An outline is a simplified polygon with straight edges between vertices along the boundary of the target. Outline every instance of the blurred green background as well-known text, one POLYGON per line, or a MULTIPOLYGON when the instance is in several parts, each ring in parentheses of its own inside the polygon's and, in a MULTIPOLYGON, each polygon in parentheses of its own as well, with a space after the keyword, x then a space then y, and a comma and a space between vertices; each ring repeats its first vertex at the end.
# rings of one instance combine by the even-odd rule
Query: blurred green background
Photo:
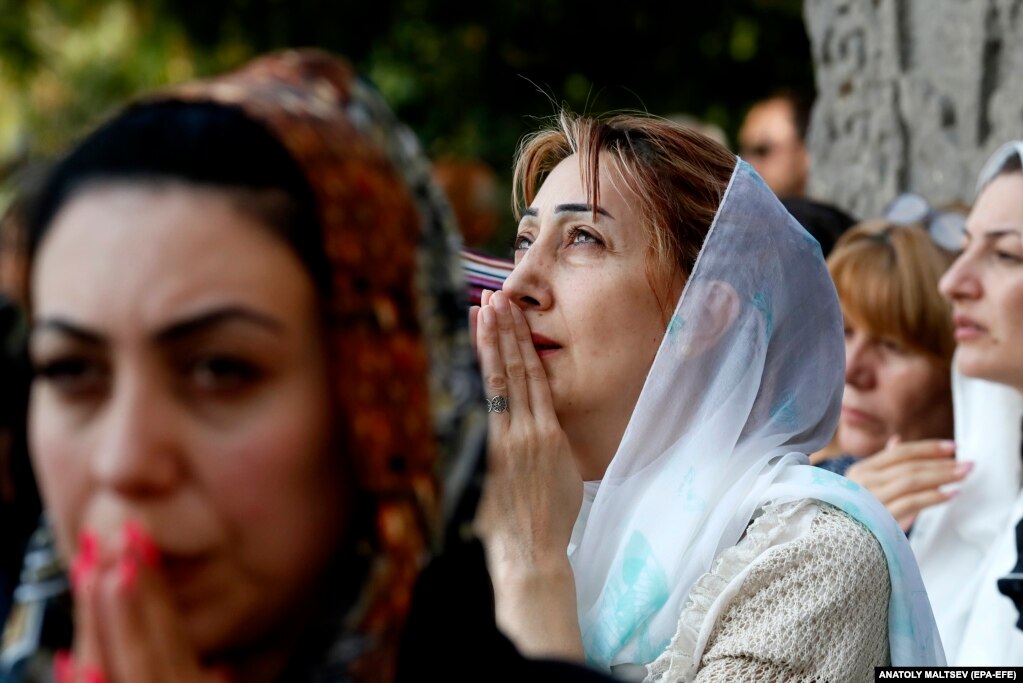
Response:
POLYGON ((431 156, 473 156, 493 166, 507 189, 512 155, 519 138, 564 103, 576 111, 642 110, 661 115, 685 113, 721 126, 732 142, 743 114, 752 102, 783 86, 812 91, 813 73, 800 0, 723 0, 716 2, 665 3, 640 0, 610 4, 541 0, 467 3, 449 0, 0 0, 0 187, 0 209, 9 201, 20 169, 58 152, 127 98, 147 88, 222 71, 264 51, 289 46, 318 46, 346 56, 378 86, 398 115, 417 132, 431 156))

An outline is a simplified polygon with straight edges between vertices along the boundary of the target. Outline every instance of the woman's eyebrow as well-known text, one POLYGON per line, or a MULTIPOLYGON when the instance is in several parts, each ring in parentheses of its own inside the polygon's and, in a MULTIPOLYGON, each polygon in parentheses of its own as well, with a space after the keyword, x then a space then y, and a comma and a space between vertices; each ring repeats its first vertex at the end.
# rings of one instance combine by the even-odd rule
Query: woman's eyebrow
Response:
POLYGON ((571 203, 557 205, 553 212, 558 213, 568 212, 573 213, 598 213, 614 220, 614 216, 598 205, 595 209, 591 204, 571 203))
MULTIPOLYGON (((614 215, 598 205, 595 210, 592 205, 581 203, 567 203, 557 205, 554 210, 554 213, 594 213, 603 215, 614 220, 614 215)), ((522 218, 533 217, 538 217, 538 208, 530 207, 522 210, 522 218)))
POLYGON ((983 237, 992 239, 996 239, 1009 234, 1013 234, 1020 235, 1022 231, 1018 228, 1000 228, 998 229, 991 230, 983 232, 983 237))
POLYGON ((173 323, 161 329, 154 335, 157 342, 162 343, 169 343, 207 331, 212 328, 235 322, 242 322, 252 324, 276 334, 282 334, 284 327, 279 321, 272 317, 247 308, 232 306, 217 309, 190 317, 173 323))
MULTIPOLYGON (((227 307, 200 314, 171 324, 158 331, 154 336, 158 343, 169 343, 207 331, 212 328, 234 322, 244 322, 255 325, 276 334, 283 334, 283 325, 274 318, 255 311, 239 307, 227 307)), ((107 343, 106 336, 62 317, 51 317, 38 319, 32 326, 31 337, 48 332, 53 332, 74 338, 78 342, 94 346, 101 346, 107 343)))
POLYGON ((93 346, 101 346, 107 343, 106 338, 101 334, 71 321, 60 317, 40 318, 32 325, 30 336, 34 337, 47 332, 53 332, 74 338, 78 342, 93 346))

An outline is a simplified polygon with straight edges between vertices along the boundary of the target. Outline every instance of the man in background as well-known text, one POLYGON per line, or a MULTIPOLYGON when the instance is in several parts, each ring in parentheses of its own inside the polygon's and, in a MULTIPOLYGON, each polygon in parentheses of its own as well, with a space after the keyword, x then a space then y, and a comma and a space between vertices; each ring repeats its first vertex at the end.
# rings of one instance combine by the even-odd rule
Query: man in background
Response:
POLYGON ((745 117, 739 133, 739 155, 753 166, 779 198, 805 197, 810 162, 805 140, 812 101, 808 98, 793 92, 783 91, 754 104, 745 117))

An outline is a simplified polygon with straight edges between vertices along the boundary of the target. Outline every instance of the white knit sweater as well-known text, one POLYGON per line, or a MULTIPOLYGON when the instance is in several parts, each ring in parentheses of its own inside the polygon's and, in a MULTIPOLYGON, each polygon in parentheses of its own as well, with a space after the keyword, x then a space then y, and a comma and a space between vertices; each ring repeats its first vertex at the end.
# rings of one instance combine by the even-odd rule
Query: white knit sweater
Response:
POLYGON ((711 571, 697 581, 690 593, 689 603, 680 618, 678 630, 667 650, 647 667, 646 683, 759 681, 833 681, 837 683, 873 680, 873 668, 889 662, 887 617, 891 581, 883 553, 874 536, 851 517, 827 504, 806 500, 763 507, 738 544, 720 554, 711 571))

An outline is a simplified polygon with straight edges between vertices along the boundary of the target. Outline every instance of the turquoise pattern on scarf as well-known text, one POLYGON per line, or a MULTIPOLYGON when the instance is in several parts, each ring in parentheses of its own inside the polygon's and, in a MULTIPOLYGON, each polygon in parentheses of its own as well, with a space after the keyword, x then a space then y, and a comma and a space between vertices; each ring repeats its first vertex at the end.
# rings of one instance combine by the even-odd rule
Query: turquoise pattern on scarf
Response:
POLYGON ((794 426, 797 422, 798 414, 795 407, 795 394, 791 391, 787 391, 782 394, 774 405, 771 410, 771 419, 781 426, 789 427, 794 426))
POLYGON ((679 484, 678 493, 679 497, 683 500, 683 508, 686 512, 695 513, 702 513, 706 508, 707 503, 705 498, 696 492, 695 482, 696 478, 695 468, 690 466, 682 476, 679 484))
POLYGON ((643 661, 651 661, 667 647, 667 642, 650 643, 645 622, 663 606, 669 597, 667 578, 648 540, 637 531, 629 539, 606 586, 590 629, 583 634, 584 648, 591 666, 607 669, 614 655, 631 639, 636 638, 643 661))
POLYGON ((770 338, 773 332, 774 327, 773 312, 767 296, 763 292, 758 292, 753 295, 751 303, 763 316, 765 329, 765 337, 770 338))

